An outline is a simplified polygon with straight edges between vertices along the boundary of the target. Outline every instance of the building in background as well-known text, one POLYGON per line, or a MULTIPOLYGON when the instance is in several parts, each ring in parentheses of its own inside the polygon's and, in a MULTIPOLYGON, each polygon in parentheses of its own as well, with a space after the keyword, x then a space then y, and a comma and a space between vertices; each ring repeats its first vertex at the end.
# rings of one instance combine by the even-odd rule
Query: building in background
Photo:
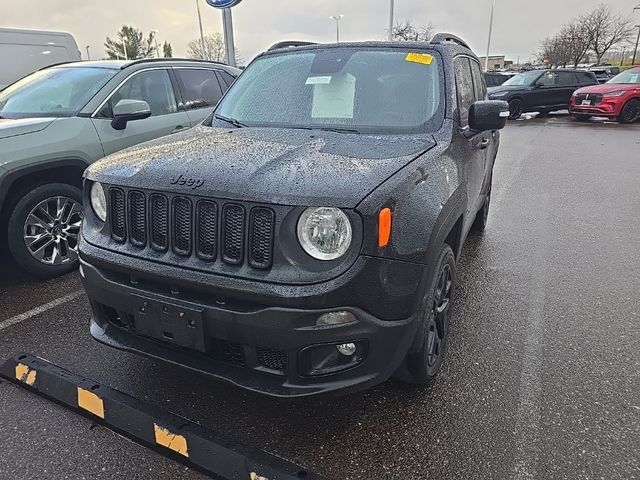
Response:
MULTIPOLYGON (((508 69, 512 67, 514 62, 510 60, 506 60, 506 57, 503 55, 499 56, 497 55, 495 56, 489 56, 488 66, 488 70, 491 71, 508 69)), ((486 57, 483 56, 479 58, 481 65, 484 65, 486 57)))

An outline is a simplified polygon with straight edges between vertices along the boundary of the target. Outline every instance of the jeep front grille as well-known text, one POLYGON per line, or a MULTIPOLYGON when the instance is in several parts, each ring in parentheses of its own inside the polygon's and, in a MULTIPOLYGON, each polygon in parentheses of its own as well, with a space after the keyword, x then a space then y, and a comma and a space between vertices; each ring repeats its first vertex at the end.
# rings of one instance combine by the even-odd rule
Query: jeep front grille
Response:
POLYGON ((179 257, 195 257, 206 262, 214 262, 219 258, 225 265, 242 266, 246 263, 252 268, 264 270, 272 268, 276 218, 273 209, 261 206, 247 207, 238 203, 206 199, 189 198, 184 196, 159 193, 148 194, 137 190, 126 190, 112 186, 109 190, 111 238, 121 244, 129 244, 139 250, 149 249, 157 253, 172 253, 179 257))
POLYGON ((121 189, 115 188, 110 188, 111 222, 111 234, 113 239, 120 243, 124 243, 126 236, 126 223, 125 194, 121 189))

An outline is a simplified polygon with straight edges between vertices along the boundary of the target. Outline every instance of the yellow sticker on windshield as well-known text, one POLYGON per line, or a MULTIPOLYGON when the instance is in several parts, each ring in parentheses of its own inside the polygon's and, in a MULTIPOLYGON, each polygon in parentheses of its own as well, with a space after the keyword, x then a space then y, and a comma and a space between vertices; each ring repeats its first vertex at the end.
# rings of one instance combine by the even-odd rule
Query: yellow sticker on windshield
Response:
POLYGON ((433 56, 428 54, 418 53, 412 53, 407 53, 406 61, 416 63, 422 64, 429 65, 433 62, 433 56))

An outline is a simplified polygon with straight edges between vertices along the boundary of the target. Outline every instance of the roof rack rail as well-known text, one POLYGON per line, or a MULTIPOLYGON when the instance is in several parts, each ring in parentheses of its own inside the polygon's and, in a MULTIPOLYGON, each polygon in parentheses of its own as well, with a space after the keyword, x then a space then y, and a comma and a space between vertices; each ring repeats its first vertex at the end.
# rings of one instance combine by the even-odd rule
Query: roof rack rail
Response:
POLYGON ((177 58, 145 58, 141 59, 137 59, 124 64, 121 69, 127 68, 133 65, 144 63, 151 63, 167 61, 189 62, 210 63, 228 66, 225 63, 216 61, 199 59, 177 58))
POLYGON ((431 40, 432 43, 452 42, 470 50, 471 50, 468 44, 460 38, 452 34, 444 32, 440 32, 435 35, 431 40))
POLYGON ((302 46, 313 45, 317 45, 317 42, 299 41, 282 41, 284 42, 279 42, 269 47, 268 51, 285 48, 293 48, 302 46))

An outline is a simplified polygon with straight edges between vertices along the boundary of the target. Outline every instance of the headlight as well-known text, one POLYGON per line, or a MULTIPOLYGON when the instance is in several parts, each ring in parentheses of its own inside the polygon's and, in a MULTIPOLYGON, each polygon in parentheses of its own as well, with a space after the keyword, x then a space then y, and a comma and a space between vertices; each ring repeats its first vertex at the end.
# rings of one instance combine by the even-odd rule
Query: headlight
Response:
POLYGON ((334 260, 345 254, 352 242, 352 227, 349 219, 345 213, 337 208, 323 207, 305 209, 298 222, 297 229, 298 240, 305 251, 311 256, 320 260, 334 260))
POLYGON ((106 219, 107 215, 106 198, 104 190, 101 184, 95 181, 92 186, 90 191, 90 195, 91 205, 95 214, 98 218, 104 222, 106 219))
POLYGON ((623 90, 624 91, 616 91, 605 93, 604 92, 603 97, 618 97, 622 96, 627 92, 623 90))

